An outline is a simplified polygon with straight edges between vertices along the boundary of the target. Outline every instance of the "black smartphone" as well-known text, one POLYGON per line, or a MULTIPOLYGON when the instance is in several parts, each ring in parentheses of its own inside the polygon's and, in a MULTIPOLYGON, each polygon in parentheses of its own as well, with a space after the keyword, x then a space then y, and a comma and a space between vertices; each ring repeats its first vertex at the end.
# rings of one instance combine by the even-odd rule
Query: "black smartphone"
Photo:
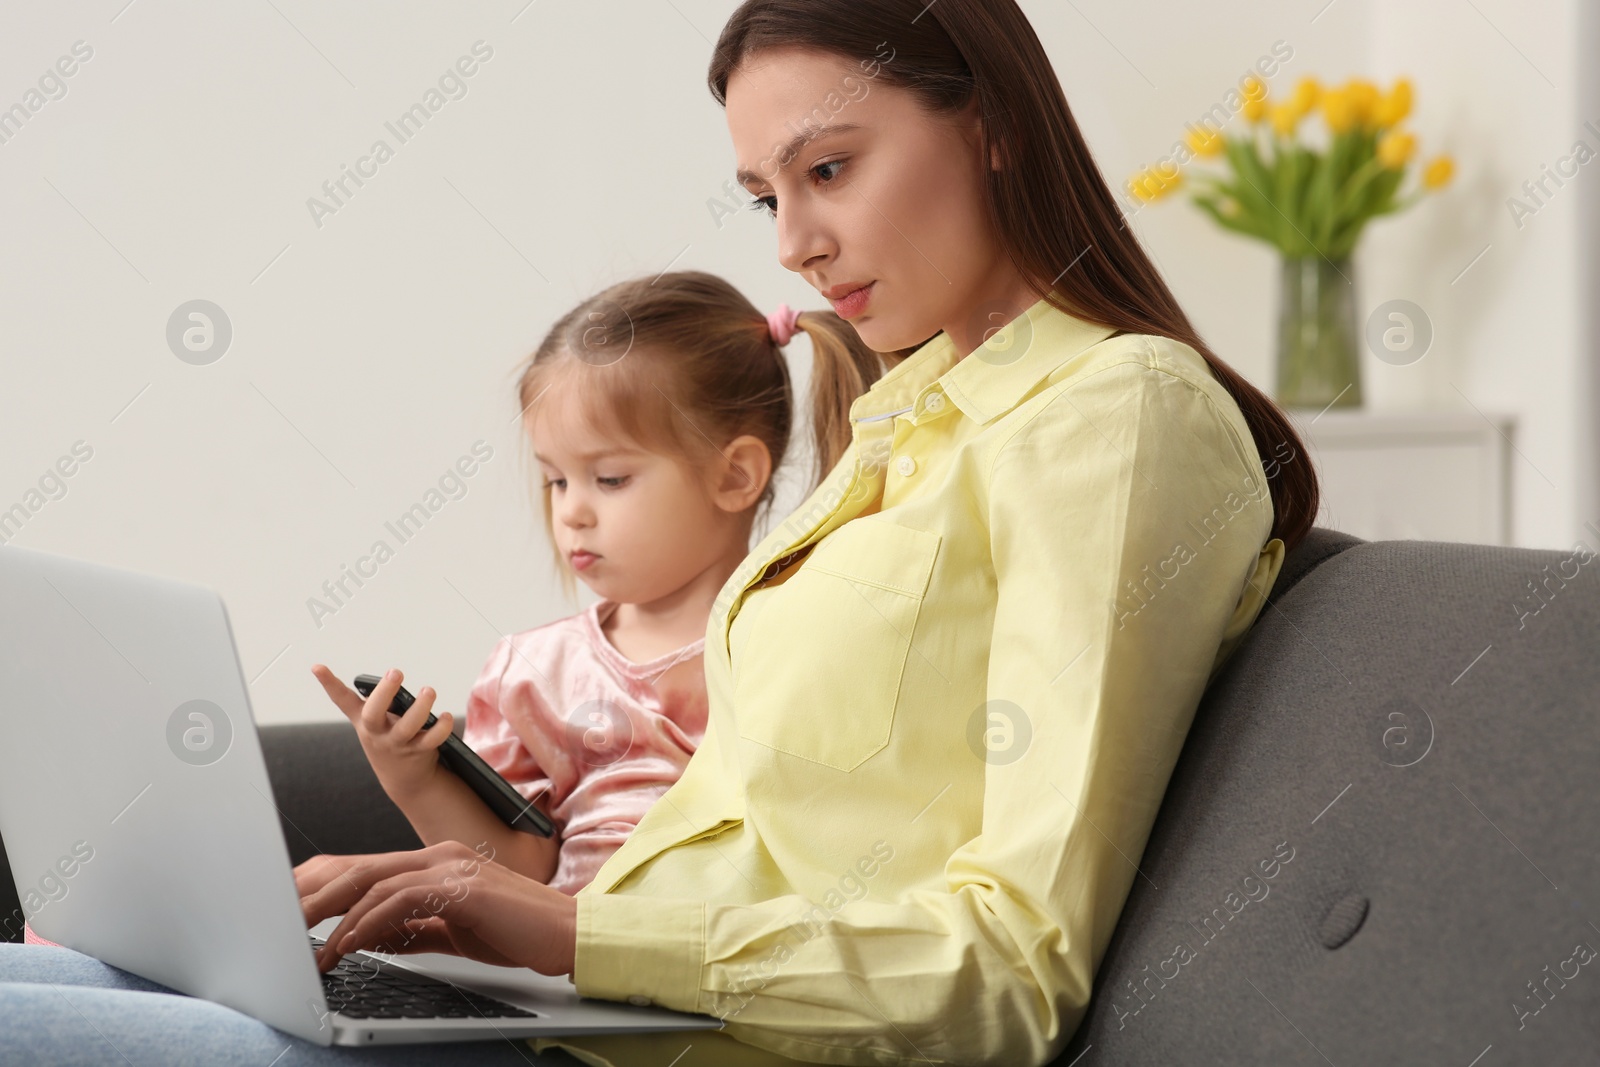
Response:
MULTIPOLYGON (((545 837, 553 837, 555 826, 546 815, 522 795, 458 737, 452 734, 439 749, 439 759, 461 779, 509 826, 515 829, 545 837)), ((398 690, 388 710, 390 714, 401 715, 413 705, 414 697, 402 686, 398 690)), ((361 674, 354 677, 354 686, 363 697, 369 697, 381 681, 379 675, 361 674)), ((438 719, 430 712, 424 728, 433 726, 438 719)))

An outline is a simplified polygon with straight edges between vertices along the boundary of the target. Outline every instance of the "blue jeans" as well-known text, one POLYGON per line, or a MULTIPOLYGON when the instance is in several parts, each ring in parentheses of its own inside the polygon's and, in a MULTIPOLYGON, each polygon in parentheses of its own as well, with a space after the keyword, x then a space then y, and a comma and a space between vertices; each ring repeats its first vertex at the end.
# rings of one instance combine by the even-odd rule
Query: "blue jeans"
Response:
POLYGON ((291 1067, 328 1064, 463 1067, 516 1067, 575 1064, 579 1061, 560 1050, 538 1054, 523 1040, 492 1040, 419 1045, 353 1048, 321 1047, 284 1033, 247 1015, 206 1000, 188 997, 70 949, 0 942, 0 1064, 101 1065, 202 1065, 206 1067, 291 1067))

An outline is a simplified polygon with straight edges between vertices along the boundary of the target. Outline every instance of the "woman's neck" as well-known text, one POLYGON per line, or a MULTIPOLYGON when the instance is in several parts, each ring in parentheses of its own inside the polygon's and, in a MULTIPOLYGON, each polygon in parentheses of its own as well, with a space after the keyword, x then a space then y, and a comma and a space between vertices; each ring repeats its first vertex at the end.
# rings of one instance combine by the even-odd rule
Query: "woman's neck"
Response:
POLYGON ((965 301, 954 322, 943 329, 963 359, 982 345, 992 334, 1035 304, 1041 297, 1021 274, 1008 262, 1002 267, 997 264, 993 280, 965 301))

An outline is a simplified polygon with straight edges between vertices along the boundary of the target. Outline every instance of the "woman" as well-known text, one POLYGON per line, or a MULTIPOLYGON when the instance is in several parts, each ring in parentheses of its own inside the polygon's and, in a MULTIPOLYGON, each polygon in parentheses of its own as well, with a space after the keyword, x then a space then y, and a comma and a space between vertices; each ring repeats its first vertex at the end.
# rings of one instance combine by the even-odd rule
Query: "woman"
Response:
MULTIPOLYGON (((326 955, 384 943, 404 922, 412 950, 446 951, 572 977, 581 994, 721 1015, 725 1029, 689 1038, 574 1038, 552 1041, 595 1063, 676 1063, 1047 1063, 1077 1027, 1202 689, 1257 617, 1284 556, 1308 531, 1317 506, 1316 481, 1283 414, 1206 348, 1118 213, 1030 25, 1009 0, 749 0, 732 16, 716 47, 709 84, 726 111, 742 184, 774 217, 780 262, 812 283, 893 367, 849 408, 852 445, 818 490, 754 550, 723 588, 705 635, 710 725, 683 776, 576 898, 485 863, 465 895, 445 891, 476 857, 464 846, 310 861, 297 871, 308 922, 346 913, 326 955), (435 916, 406 924, 413 908, 450 898, 435 916)), ((349 710, 361 699, 341 686, 329 692, 349 710)))

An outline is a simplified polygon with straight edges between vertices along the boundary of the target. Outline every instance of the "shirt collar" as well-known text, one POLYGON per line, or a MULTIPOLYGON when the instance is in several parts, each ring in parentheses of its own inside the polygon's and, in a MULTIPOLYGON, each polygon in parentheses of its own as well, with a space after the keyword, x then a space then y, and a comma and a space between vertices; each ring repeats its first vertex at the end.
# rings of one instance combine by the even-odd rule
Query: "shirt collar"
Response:
POLYGON ((982 425, 1014 408, 1042 380, 1067 361, 1116 332, 1115 327, 1096 324, 1061 310, 1043 297, 964 358, 959 358, 948 334, 941 332, 892 368, 853 402, 850 411, 851 422, 871 421, 914 408, 923 392, 939 387, 965 415, 982 425))

